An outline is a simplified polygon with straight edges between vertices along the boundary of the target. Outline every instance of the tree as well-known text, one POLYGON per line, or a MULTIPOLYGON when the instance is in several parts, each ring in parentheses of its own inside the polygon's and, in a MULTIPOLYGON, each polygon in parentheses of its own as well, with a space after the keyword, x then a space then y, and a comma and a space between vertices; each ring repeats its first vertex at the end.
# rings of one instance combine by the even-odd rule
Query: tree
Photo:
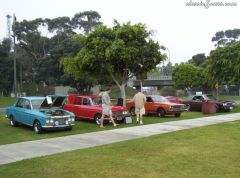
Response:
POLYGON ((84 12, 75 14, 75 15, 72 19, 68 17, 58 17, 53 19, 45 18, 47 19, 38 18, 30 21, 24 20, 21 22, 17 22, 12 26, 15 31, 18 42, 17 45, 20 50, 17 50, 18 55, 18 61, 20 61, 25 71, 29 71, 27 81, 39 83, 37 82, 43 81, 49 84, 62 84, 68 81, 72 81, 68 75, 64 75, 63 71, 60 67, 60 61, 63 57, 70 56, 74 56, 80 50, 81 46, 79 41, 73 41, 72 36, 81 30, 84 32, 90 32, 96 26, 101 23, 100 20, 101 16, 97 12, 93 11, 86 11, 84 12))
POLYGON ((192 57, 189 61, 188 59, 188 63, 191 64, 195 64, 197 66, 202 67, 206 67, 205 60, 206 62, 206 57, 204 53, 201 53, 197 54, 193 56, 192 57))
POLYGON ((232 29, 234 30, 229 30, 216 32, 215 36, 213 37, 212 38, 212 42, 216 42, 215 45, 215 46, 220 47, 226 46, 231 44, 237 41, 239 41, 240 35, 240 29, 232 29))
POLYGON ((187 89, 189 90, 203 87, 205 85, 206 81, 206 76, 203 68, 196 66, 192 64, 182 64, 175 66, 175 67, 173 71, 173 79, 175 83, 176 88, 183 89, 187 89))
POLYGON ((111 29, 103 25, 98 26, 94 31, 85 36, 78 36, 77 38, 82 41, 83 47, 78 54, 73 58, 65 58, 62 62, 65 72, 72 75, 76 78, 83 76, 88 76, 94 79, 99 75, 110 76, 112 79, 120 89, 121 93, 121 97, 125 100, 125 87, 130 77, 141 75, 142 76, 147 74, 147 72, 155 68, 157 64, 164 60, 165 56, 161 54, 160 49, 165 49, 150 38, 151 34, 142 23, 133 25, 129 22, 122 25, 115 21, 114 26, 111 29))
POLYGON ((75 28, 82 29, 85 33, 89 33, 91 31, 98 25, 102 24, 102 22, 100 22, 100 19, 101 17, 98 12, 94 11, 86 11, 79 13, 75 14, 73 18, 72 19, 72 24, 75 28))
POLYGON ((6 94, 10 92, 8 91, 11 91, 12 84, 13 78, 13 67, 12 68, 9 66, 13 66, 13 62, 12 58, 10 56, 10 48, 9 41, 10 40, 6 39, 0 44, 0 74, 1 72, 0 79, 0 90, 1 94, 6 94))
POLYGON ((211 51, 209 56, 207 60, 208 68, 207 68, 209 79, 212 83, 217 83, 221 84, 222 83, 235 84, 239 84, 240 82, 240 42, 235 42, 228 46, 223 47, 219 47, 216 49, 211 51))

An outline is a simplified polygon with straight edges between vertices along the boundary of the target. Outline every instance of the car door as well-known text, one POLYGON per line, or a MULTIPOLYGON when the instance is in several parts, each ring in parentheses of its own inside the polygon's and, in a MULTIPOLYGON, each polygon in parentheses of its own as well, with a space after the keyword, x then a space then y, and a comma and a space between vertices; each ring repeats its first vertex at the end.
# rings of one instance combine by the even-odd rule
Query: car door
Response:
POLYGON ((157 111, 154 111, 154 106, 153 108, 154 103, 151 97, 149 96, 147 96, 146 99, 145 107, 146 113, 152 113, 157 111))
POLYGON ((200 96, 194 96, 191 102, 191 110, 197 111, 201 111, 202 105, 203 104, 202 97, 200 96))
POLYGON ((23 104, 23 109, 24 109, 22 114, 23 120, 26 125, 28 125, 32 126, 33 124, 33 120, 34 120, 36 116, 33 114, 32 110, 31 101, 27 99, 24 99, 23 104))
POLYGON ((83 101, 81 108, 82 113, 81 113, 83 117, 87 118, 94 119, 95 111, 95 110, 92 105, 91 99, 87 97, 85 97, 84 96, 83 101))
POLYGON ((31 111, 32 111, 30 100, 24 98, 20 98, 16 104, 15 113, 15 117, 16 121, 17 121, 24 124, 28 125, 32 125, 32 115, 31 111))

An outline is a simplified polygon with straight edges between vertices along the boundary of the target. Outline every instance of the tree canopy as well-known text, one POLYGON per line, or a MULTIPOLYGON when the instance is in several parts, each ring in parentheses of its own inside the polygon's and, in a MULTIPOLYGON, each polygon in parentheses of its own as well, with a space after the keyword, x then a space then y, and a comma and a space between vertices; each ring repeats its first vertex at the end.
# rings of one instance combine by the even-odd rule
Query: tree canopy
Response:
POLYGON ((209 79, 213 82, 221 84, 222 83, 239 84, 240 82, 240 42, 235 42, 228 46, 223 47, 219 47, 215 50, 211 51, 207 61, 208 67, 207 67, 209 79))
POLYGON ((191 64, 195 64, 197 66, 202 67, 206 67, 206 63, 205 62, 207 58, 204 53, 201 53, 197 54, 193 56, 192 57, 189 61, 188 59, 188 63, 191 64))
POLYGON ((215 36, 213 37, 212 38, 212 42, 215 42, 215 46, 220 47, 226 46, 233 43, 237 41, 239 41, 240 37, 240 29, 232 29, 234 30, 229 30, 216 32, 215 36))
MULTIPOLYGON (((51 19, 47 18, 47 19, 39 18, 31 20, 14 21, 13 26, 13 30, 16 36, 16 49, 15 53, 17 61, 17 80, 26 83, 35 83, 44 82, 50 85, 71 85, 75 87, 81 88, 83 87, 77 84, 81 82, 73 81, 73 78, 68 75, 64 74, 59 62, 63 57, 70 56, 75 56, 79 51, 81 47, 80 41, 76 41, 72 39, 72 36, 76 34, 82 34, 87 33, 94 29, 97 25, 101 24, 100 20, 101 16, 96 11, 86 11, 84 12, 76 13, 73 18, 65 17, 59 17, 51 19)), ((8 48, 7 54, 8 62, 13 54, 8 48)), ((2 62, 2 66, 10 67, 7 62, 2 62)), ((13 84, 9 83, 8 89, 13 84)))
POLYGON ((176 65, 173 71, 173 79, 175 83, 176 88, 183 89, 187 89, 185 88, 191 89, 195 89, 200 88, 204 86, 206 82, 206 75, 203 68, 197 66, 193 64, 181 64, 177 66, 176 65))
POLYGON ((104 75, 107 79, 110 76, 120 89, 122 97, 125 99, 125 87, 129 79, 134 76, 142 75, 155 68, 157 64, 164 60, 165 56, 161 54, 160 49, 164 49, 164 47, 155 42, 151 39, 151 34, 142 23, 132 25, 130 22, 121 25, 115 21, 114 26, 110 28, 104 25, 97 26, 95 30, 89 33, 85 36, 77 36, 76 38, 83 43, 83 47, 75 57, 71 58, 67 57, 62 62, 65 72, 70 74, 77 78, 84 76, 95 78, 100 75, 104 75))

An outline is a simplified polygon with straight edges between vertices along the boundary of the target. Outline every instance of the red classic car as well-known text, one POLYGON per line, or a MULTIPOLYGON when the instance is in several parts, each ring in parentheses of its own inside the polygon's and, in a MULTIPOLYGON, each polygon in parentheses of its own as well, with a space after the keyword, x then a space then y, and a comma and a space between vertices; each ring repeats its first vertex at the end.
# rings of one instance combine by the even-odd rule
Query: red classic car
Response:
MULTIPOLYGON (((86 119, 93 120, 99 125, 100 121, 98 120, 101 118, 102 108, 102 104, 101 97, 99 96, 83 96, 75 94, 73 95, 69 95, 68 100, 69 103, 64 105, 64 109, 70 111, 74 113, 77 118, 82 118, 86 119)), ((120 106, 113 106, 112 104, 111 108, 113 113, 113 118, 117 120, 118 121, 125 121, 127 118, 128 120, 130 116, 126 107, 120 106)))
MULTIPOLYGON (((186 108, 187 108, 185 104, 181 104, 173 103, 169 102, 165 97, 161 96, 153 95, 151 95, 146 97, 147 99, 145 106, 146 114, 156 114, 160 117, 164 117, 166 115, 173 115, 176 117, 180 117, 181 113, 187 110, 186 108)), ((135 115, 135 106, 133 101, 129 101, 128 103, 127 101, 127 107, 131 114, 134 115, 135 115)))

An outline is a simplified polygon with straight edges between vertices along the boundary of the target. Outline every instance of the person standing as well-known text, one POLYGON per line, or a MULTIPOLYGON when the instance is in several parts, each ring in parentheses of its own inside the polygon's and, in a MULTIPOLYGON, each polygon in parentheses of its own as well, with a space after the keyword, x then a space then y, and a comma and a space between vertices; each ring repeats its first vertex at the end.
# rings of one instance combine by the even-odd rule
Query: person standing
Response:
POLYGON ((145 113, 145 109, 144 105, 146 102, 146 97, 143 93, 139 91, 139 92, 135 94, 133 98, 135 106, 135 113, 137 118, 136 122, 137 120, 137 123, 143 124, 143 116, 145 113))
POLYGON ((111 88, 108 88, 104 93, 103 91, 102 98, 102 115, 100 121, 100 127, 104 128, 103 124, 104 122, 105 116, 109 116, 109 117, 112 122, 114 127, 118 126, 117 125, 112 117, 112 111, 110 107, 111 102, 110 99, 109 93, 111 92, 111 88))

